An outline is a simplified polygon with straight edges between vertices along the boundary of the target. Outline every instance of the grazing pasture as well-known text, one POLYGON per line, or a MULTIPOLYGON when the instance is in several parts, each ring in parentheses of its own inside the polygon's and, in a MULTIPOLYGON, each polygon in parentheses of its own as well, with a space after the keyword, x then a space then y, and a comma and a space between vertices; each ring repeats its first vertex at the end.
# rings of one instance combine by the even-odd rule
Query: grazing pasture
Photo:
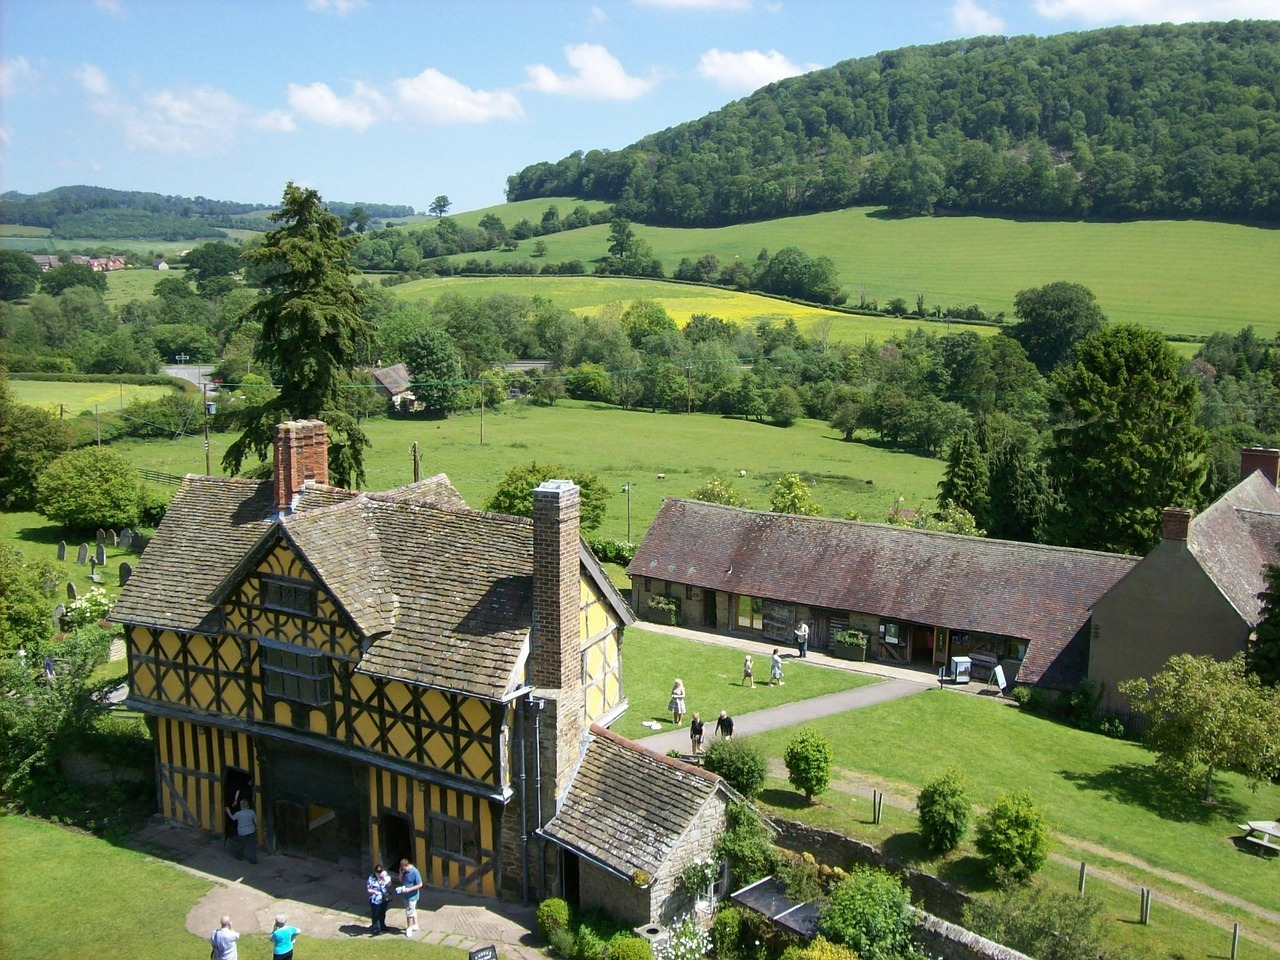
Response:
POLYGON ((96 406, 100 412, 121 410, 135 399, 147 401, 156 400, 174 392, 174 388, 156 385, 141 385, 100 382, 72 382, 11 379, 8 386, 18 402, 70 417, 84 415, 93 416, 96 406))

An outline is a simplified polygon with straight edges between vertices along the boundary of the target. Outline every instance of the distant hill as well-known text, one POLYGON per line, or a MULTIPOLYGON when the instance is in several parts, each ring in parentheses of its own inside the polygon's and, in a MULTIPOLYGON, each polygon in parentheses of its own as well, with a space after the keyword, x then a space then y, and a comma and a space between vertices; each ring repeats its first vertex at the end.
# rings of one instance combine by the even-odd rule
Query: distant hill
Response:
MULTIPOLYGON (((56 188, 39 194, 26 195, 11 191, 0 195, 0 223, 49 228, 52 236, 61 239, 117 240, 143 238, 166 240, 195 240, 222 236, 222 229, 267 230, 271 225, 266 216, 274 206, 147 193, 80 185, 56 188)), ((414 215, 413 207, 405 205, 330 202, 328 206, 334 213, 345 217, 353 208, 362 206, 368 217, 382 219, 414 215)))
POLYGON ((1114 28, 1048 37, 985 37, 885 52, 775 83, 704 117, 646 137, 623 150, 576 152, 555 163, 537 163, 508 178, 508 200, 564 195, 614 202, 620 215, 648 223, 687 226, 722 225, 872 203, 906 215, 953 211, 1066 218, 1194 217, 1280 223, 1280 21, 1239 22, 1114 28))

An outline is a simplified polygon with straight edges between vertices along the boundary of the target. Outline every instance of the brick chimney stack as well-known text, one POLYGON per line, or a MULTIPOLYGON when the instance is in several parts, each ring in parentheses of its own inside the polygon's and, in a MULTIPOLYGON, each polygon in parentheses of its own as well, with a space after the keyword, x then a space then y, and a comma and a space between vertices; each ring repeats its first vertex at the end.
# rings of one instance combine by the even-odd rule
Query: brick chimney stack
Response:
POLYGON ((291 508, 294 497, 301 492, 306 482, 311 481, 323 485, 328 484, 328 449, 326 424, 319 420, 303 420, 279 423, 275 429, 274 499, 277 511, 284 512, 291 508))
POLYGON ((1184 541, 1188 539, 1190 523, 1194 515, 1194 511, 1190 508, 1180 507, 1165 507, 1162 514, 1162 536, 1163 540, 1184 541))
POLYGON ((1240 477, 1242 481, 1246 479, 1256 471, 1261 470, 1273 486, 1277 485, 1278 477, 1280 477, 1280 449, 1270 448, 1251 447, 1242 449, 1242 456, 1240 477))
POLYGON ((579 548, 580 490, 571 480, 547 480, 533 491, 533 631, 530 658, 530 679, 535 686, 566 689, 581 685, 581 657, 580 616, 581 596, 579 548))

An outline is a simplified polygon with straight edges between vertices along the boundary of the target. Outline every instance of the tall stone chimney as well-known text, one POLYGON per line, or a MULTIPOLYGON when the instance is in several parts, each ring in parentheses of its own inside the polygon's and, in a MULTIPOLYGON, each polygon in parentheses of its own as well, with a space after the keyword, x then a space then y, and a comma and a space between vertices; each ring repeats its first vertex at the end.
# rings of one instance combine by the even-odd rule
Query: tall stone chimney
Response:
POLYGON ((1274 487, 1280 476, 1280 449, 1270 448, 1252 447, 1242 449, 1242 456, 1240 478, 1245 479, 1260 469, 1274 487))
POLYGON ((1184 541, 1188 539, 1190 523, 1194 515, 1194 511, 1190 508, 1180 507, 1165 507, 1162 514, 1162 539, 1169 541, 1184 541))
POLYGON ((580 587, 580 490, 571 480, 547 480, 533 491, 533 631, 530 658, 530 678, 534 686, 565 689, 581 685, 580 587))
POLYGON ((307 480, 324 485, 328 484, 328 449, 326 424, 321 420, 284 421, 276 426, 274 441, 274 500, 276 509, 281 512, 289 510, 296 495, 301 492, 307 480))

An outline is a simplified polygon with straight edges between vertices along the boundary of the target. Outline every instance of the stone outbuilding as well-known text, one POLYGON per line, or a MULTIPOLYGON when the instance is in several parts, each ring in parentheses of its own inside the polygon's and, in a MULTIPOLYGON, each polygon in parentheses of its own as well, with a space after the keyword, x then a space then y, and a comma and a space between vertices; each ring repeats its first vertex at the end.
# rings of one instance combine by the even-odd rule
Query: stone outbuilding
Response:
POLYGON ((668 924, 725 895, 728 881, 725 864, 716 864, 715 879, 703 891, 684 891, 679 879, 688 866, 713 859, 713 849, 726 828, 728 803, 742 799, 719 777, 701 768, 658 753, 597 725, 592 725, 590 742, 560 810, 540 833, 563 849, 564 894, 574 908, 600 907, 633 925, 668 924))

